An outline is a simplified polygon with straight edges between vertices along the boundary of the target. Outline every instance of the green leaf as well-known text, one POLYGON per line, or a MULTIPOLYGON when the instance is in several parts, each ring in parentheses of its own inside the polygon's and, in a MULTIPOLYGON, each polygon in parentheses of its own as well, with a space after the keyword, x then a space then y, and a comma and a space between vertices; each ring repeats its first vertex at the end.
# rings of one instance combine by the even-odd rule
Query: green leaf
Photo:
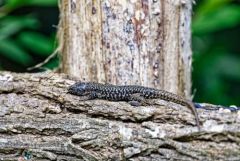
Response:
POLYGON ((35 54, 45 57, 49 55, 53 52, 53 45, 54 43, 52 39, 45 36, 39 33, 35 32, 22 32, 18 37, 18 41, 26 48, 33 52, 35 54))
POLYGON ((199 4, 197 11, 196 10, 197 15, 201 15, 205 14, 209 12, 211 12, 219 8, 223 8, 222 7, 227 5, 228 4, 234 0, 204 0, 203 2, 199 4))
POLYGON ((28 5, 43 6, 55 6, 59 3, 58 2, 57 0, 29 0, 28 3, 28 5))
POLYGON ((213 12, 210 12, 197 17, 194 19, 192 27, 194 35, 195 34, 207 34, 207 33, 219 31, 224 29, 234 27, 240 24, 240 7, 236 5, 228 5, 230 6, 225 6, 221 8, 219 8, 213 12))
POLYGON ((0 40, 7 38, 12 35, 15 34, 21 30, 25 28, 28 28, 35 29, 39 27, 39 22, 35 17, 31 16, 6 16, 6 17, 1 19, 0 24, 0 40))
POLYGON ((5 6, 4 4, 4 8, 6 11, 10 11, 23 6, 30 6, 28 5, 37 6, 56 6, 57 4, 57 0, 7 0, 5 6))
POLYGON ((24 66, 28 66, 32 64, 33 60, 31 56, 17 45, 18 44, 10 40, 5 39, 7 40, 1 41, 0 46, 0 55, 5 57, 10 60, 15 62, 24 66))
POLYGON ((4 8, 7 10, 11 10, 22 6, 29 0, 7 0, 4 6, 4 8))

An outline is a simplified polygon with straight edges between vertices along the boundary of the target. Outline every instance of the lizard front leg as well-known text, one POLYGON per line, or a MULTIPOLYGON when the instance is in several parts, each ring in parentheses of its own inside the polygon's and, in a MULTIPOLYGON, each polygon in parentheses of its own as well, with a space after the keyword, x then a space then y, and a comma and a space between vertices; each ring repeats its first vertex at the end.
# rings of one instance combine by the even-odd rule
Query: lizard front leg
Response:
POLYGON ((129 99, 129 102, 128 103, 133 106, 139 106, 143 105, 143 106, 148 104, 146 100, 142 95, 141 97, 141 93, 134 93, 136 94, 132 94, 129 99))
POLYGON ((87 96, 88 99, 91 100, 98 98, 99 98, 99 94, 97 92, 93 91, 91 91, 87 96))

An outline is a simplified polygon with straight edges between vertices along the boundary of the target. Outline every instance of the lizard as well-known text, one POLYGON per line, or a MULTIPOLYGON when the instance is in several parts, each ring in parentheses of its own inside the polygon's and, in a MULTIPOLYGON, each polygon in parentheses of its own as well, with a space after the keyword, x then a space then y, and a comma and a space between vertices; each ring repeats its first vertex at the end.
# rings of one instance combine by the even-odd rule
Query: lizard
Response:
POLYGON ((184 98, 184 97, 174 94, 164 90, 161 90, 153 88, 136 85, 127 85, 121 86, 109 84, 105 84, 90 82, 77 82, 69 87, 68 89, 68 93, 79 96, 87 96, 88 101, 89 100, 94 99, 102 99, 112 101, 127 101, 133 106, 147 105, 146 104, 146 100, 149 99, 160 99, 178 104, 185 106, 186 106, 191 110, 195 117, 196 124, 199 130, 200 130, 200 123, 198 114, 193 102, 184 98))

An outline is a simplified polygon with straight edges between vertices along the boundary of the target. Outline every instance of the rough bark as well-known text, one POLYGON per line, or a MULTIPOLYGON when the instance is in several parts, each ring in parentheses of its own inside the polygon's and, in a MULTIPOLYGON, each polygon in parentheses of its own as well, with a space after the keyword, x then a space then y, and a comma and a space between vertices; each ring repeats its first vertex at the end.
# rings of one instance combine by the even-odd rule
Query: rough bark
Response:
POLYGON ((200 133, 197 129, 193 115, 186 107, 158 100, 154 100, 154 104, 150 106, 133 107, 125 102, 112 102, 101 100, 84 101, 78 96, 67 94, 67 87, 75 82, 64 75, 59 75, 51 73, 27 74, 19 74, 4 72, 0 74, 0 159, 5 161, 8 160, 20 160, 28 156, 33 160, 130 160, 135 161, 142 160, 146 161, 157 160, 238 160, 240 156, 240 117, 238 113, 223 113, 219 111, 212 111, 198 110, 202 127, 200 133))
POLYGON ((82 80, 111 83, 116 84, 137 84, 167 90, 171 92, 185 96, 189 98, 191 89, 191 50, 190 46, 191 32, 190 28, 191 20, 191 0, 156 0, 152 1, 144 0, 98 0, 94 1, 64 0, 60 0, 60 10, 61 14, 58 32, 62 57, 62 72, 70 75, 75 76, 82 80))

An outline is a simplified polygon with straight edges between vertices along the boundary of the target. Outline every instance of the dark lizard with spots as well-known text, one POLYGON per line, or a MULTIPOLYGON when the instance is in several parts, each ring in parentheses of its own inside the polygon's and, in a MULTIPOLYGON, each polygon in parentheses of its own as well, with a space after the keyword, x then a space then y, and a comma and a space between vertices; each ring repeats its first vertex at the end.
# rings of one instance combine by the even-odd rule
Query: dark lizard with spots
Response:
POLYGON ((113 101, 125 101, 129 102, 132 106, 146 105, 146 100, 149 99, 160 99, 171 102, 186 106, 191 110, 195 117, 196 123, 198 127, 199 130, 200 128, 200 124, 198 114, 194 105, 193 102, 186 99, 182 97, 177 95, 163 90, 159 90, 154 88, 150 88, 141 86, 133 85, 120 86, 108 84, 104 84, 89 82, 78 82, 68 88, 68 93, 75 95, 82 96, 87 96, 87 99, 103 99, 113 101))

